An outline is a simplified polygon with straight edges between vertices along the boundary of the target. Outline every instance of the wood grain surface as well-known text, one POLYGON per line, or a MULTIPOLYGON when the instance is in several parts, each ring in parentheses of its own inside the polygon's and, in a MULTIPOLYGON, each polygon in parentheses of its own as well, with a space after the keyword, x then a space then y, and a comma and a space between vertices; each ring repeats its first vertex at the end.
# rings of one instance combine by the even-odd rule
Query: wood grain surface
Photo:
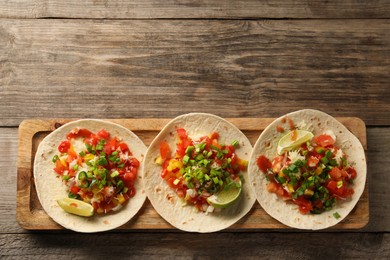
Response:
POLYGON ((390 20, 272 20, 262 21, 178 20, 104 21, 51 19, 35 20, 13 20, 1 19, 0 24, 0 59, 2 65, 0 71, 1 99, 0 106, 0 125, 16 126, 24 119, 50 116, 56 118, 66 117, 131 118, 172 117, 188 112, 212 112, 221 116, 240 117, 276 117, 300 108, 309 107, 325 111, 335 116, 357 116, 363 119, 367 125, 390 125, 389 57, 390 49, 390 20))
MULTIPOLYGON (((18 222, 23 228, 31 230, 48 230, 61 229, 61 227, 48 216, 40 204, 35 187, 33 177, 33 167, 35 154, 39 144, 44 137, 54 129, 69 121, 70 120, 24 120, 19 128, 18 170, 17 191, 17 218, 18 222)), ((267 229, 286 229, 287 227, 272 218, 256 203, 250 212, 229 229, 233 231, 267 229)), ((148 146, 153 139, 169 120, 167 119, 118 119, 113 121, 124 126, 134 132, 148 146)), ((119 228, 121 229, 132 230, 140 229, 147 230, 175 229, 161 218, 148 201, 144 205, 138 215, 128 223, 119 228)), ((365 190, 354 210, 341 222, 332 229, 361 229, 369 222, 369 215, 368 184, 366 184, 365 190)), ((253 146, 260 134, 273 120, 269 118, 232 118, 227 120, 236 125, 248 138, 253 146)), ((364 122, 358 118, 338 118, 361 142, 363 146, 367 150, 366 135, 366 128, 364 122)))
POLYGON ((88 0, 84 1, 34 0, 0 0, 0 259, 85 259, 112 258, 113 253, 119 258, 154 259, 259 259, 390 259, 390 176, 388 172, 390 168, 390 0, 326 0, 278 0, 274 1, 252 0, 88 0), (361 117, 367 126, 369 209, 369 223, 363 229, 347 231, 337 230, 314 232, 304 232, 293 230, 261 230, 249 232, 222 232, 210 234, 190 234, 172 230, 159 232, 122 229, 100 234, 79 234, 68 231, 28 231, 20 227, 16 221, 18 126, 24 119, 49 118, 171 118, 186 112, 211 112, 226 118, 274 117, 303 108, 319 109, 337 117, 361 117))
POLYGON ((88 1, 70 0, 65 2, 60 0, 42 0, 38 1, 24 0, 2 0, 2 5, 0 5, 0 17, 7 18, 46 18, 50 17, 63 18, 88 18, 133 19, 173 18, 175 19, 192 18, 224 18, 302 18, 337 18, 341 19, 352 18, 390 18, 390 5, 389 1, 383 0, 373 0, 367 1, 351 0, 347 1, 333 0, 324 1, 318 0, 297 0, 293 1, 283 0, 264 1, 254 0, 239 0, 235 1, 229 0, 204 0, 200 1, 194 0, 119 0, 115 1, 99 0, 88 1))

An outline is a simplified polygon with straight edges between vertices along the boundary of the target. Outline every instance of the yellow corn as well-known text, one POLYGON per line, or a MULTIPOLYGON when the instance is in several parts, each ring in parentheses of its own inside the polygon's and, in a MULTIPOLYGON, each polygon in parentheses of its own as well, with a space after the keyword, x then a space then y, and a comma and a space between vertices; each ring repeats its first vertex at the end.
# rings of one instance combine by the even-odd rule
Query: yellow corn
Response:
POLYGON ((288 184, 287 187, 290 193, 294 192, 294 188, 292 184, 288 184))
POLYGON ((90 160, 94 159, 95 156, 92 154, 88 154, 84 156, 84 160, 86 161, 90 161, 90 160))
POLYGON ((123 204, 125 201, 125 199, 123 195, 122 194, 118 194, 117 197, 119 204, 123 204))
POLYGON ((66 167, 67 166, 66 162, 66 158, 64 157, 63 156, 60 160, 61 164, 66 167))
POLYGON ((237 162, 238 164, 238 165, 246 167, 248 166, 248 162, 249 161, 245 160, 238 158, 237 162))
POLYGON ((183 164, 181 163, 183 162, 174 159, 170 160, 167 168, 168 171, 173 171, 173 170, 182 168, 183 164))
POLYGON ((322 167, 317 167, 315 171, 316 176, 317 175, 320 175, 321 174, 323 170, 322 167))
POLYGON ((155 163, 158 165, 162 165, 163 164, 163 160, 161 156, 160 156, 156 158, 155 163))

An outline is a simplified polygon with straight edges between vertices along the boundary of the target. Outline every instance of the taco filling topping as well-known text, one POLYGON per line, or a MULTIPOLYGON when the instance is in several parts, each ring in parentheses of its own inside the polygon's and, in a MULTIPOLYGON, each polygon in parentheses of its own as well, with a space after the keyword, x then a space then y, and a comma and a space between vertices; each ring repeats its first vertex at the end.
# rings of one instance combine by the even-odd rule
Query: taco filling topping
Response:
MULTIPOLYGON (((218 143, 219 134, 215 131, 208 136, 204 136, 196 140, 192 140, 187 134, 186 130, 180 127, 176 130, 178 138, 175 154, 172 157, 171 147, 164 140, 160 145, 160 156, 156 159, 156 163, 162 166, 161 176, 166 182, 186 204, 195 206, 199 211, 208 213, 213 212, 218 205, 214 205, 211 201, 213 195, 219 194, 223 191, 231 191, 235 189, 241 190, 241 186, 242 176, 239 172, 247 170, 248 162, 239 158, 234 150, 239 146, 238 141, 234 141, 227 145, 218 143)), ((224 205, 220 205, 220 208, 230 206, 231 202, 224 205)))
MULTIPOLYGON (((261 171, 265 174, 268 181, 267 190, 272 193, 276 193, 278 196, 299 206, 300 213, 305 214, 318 214, 331 209, 336 205, 337 201, 347 200, 351 198, 354 191, 352 187, 353 181, 356 177, 356 171, 348 162, 346 156, 341 149, 335 146, 336 137, 332 131, 326 131, 326 133, 316 136, 307 131, 294 129, 282 137, 284 143, 290 138, 290 145, 284 145, 281 150, 279 141, 278 154, 275 158, 266 158, 263 154, 257 158, 257 165, 261 171), (297 136, 303 136, 303 143, 299 143, 297 136)), ((335 212, 334 217, 336 218, 341 217, 335 212)))
POLYGON ((134 182, 137 176, 137 172, 140 164, 138 160, 134 158, 126 143, 122 142, 119 138, 110 136, 110 133, 103 129, 95 134, 86 129, 75 128, 67 134, 66 139, 62 141, 58 147, 59 154, 53 157, 53 162, 55 166, 54 170, 58 175, 62 177, 63 182, 67 187, 69 198, 78 199, 83 201, 92 205, 96 213, 101 214, 119 210, 125 202, 135 195, 134 182))

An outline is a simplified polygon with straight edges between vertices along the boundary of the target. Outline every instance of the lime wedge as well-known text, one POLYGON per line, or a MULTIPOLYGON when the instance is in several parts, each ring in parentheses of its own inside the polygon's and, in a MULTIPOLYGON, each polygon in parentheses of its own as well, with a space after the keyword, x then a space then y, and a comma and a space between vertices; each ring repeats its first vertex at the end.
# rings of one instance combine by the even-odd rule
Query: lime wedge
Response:
POLYGON ((295 148, 299 147, 302 144, 312 139, 314 135, 310 132, 305 130, 292 130, 281 138, 278 143, 277 152, 280 156, 281 155, 285 152, 290 151, 295 148))
POLYGON ((93 215, 94 214, 94 210, 93 206, 83 201, 75 199, 69 198, 65 198, 57 200, 57 202, 62 209, 69 213, 77 215, 82 216, 88 217, 93 215))
POLYGON ((239 197, 241 193, 242 188, 240 186, 239 188, 234 185, 227 190, 223 189, 217 193, 211 196, 207 199, 208 203, 212 205, 215 208, 226 208, 233 204, 239 197))

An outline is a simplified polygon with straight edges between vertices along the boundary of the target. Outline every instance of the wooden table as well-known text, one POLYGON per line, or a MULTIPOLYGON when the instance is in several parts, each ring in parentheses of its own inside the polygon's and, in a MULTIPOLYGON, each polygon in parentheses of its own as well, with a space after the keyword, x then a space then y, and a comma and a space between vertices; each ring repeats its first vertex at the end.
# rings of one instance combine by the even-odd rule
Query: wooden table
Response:
POLYGON ((321 258, 390 258, 390 148, 390 4, 389 0, 367 1, 266 1, 244 0, 167 1, 150 0, 84 1, 1 0, 0 8, 0 257, 23 258, 93 258, 98 257, 171 258, 289 258, 298 259, 321 258), (258 230, 247 232, 228 231, 210 234, 195 234, 176 231, 135 230, 118 230, 97 234, 79 234, 68 231, 28 231, 21 228, 16 221, 16 200, 18 127, 22 120, 32 118, 171 118, 186 112, 211 112, 223 117, 274 117, 303 108, 319 109, 337 117, 361 117, 367 126, 369 205, 369 224, 359 230, 328 230, 317 232, 304 232, 296 230, 258 230))

